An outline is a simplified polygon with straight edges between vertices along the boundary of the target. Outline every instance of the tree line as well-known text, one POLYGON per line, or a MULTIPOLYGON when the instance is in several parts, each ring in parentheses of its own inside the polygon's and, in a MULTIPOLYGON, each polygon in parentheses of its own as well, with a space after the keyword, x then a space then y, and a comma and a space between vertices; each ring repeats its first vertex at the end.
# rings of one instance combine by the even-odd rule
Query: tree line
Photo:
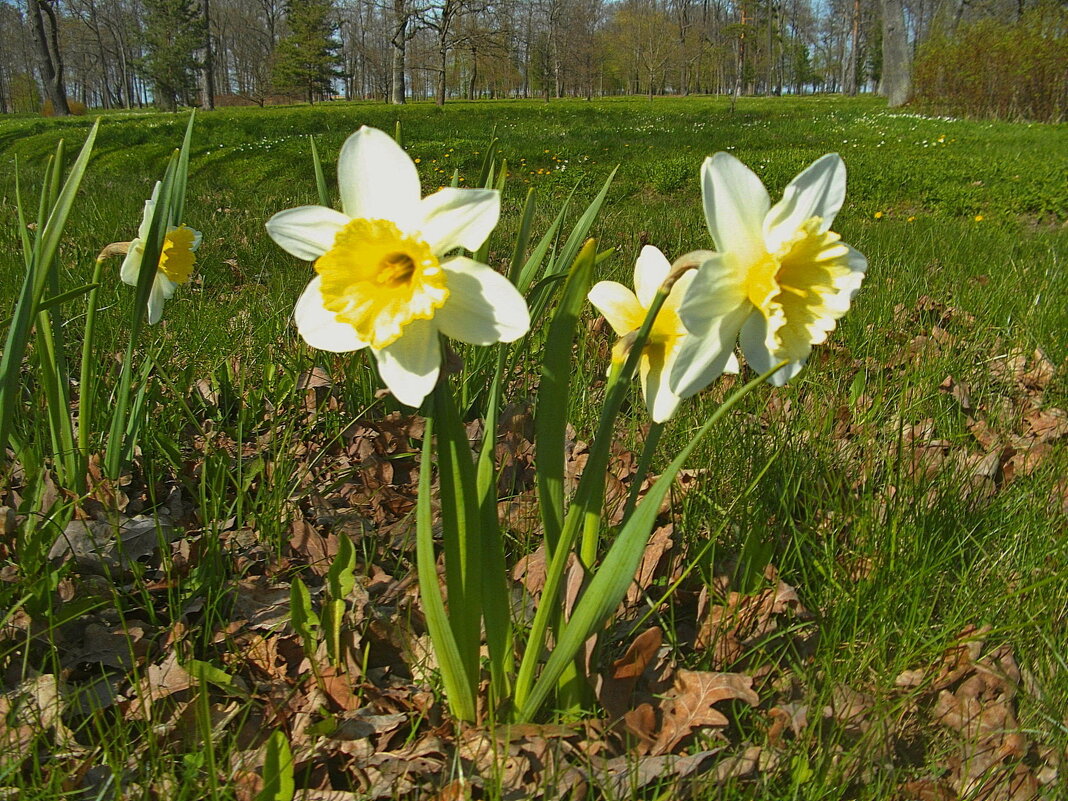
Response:
POLYGON ((1038 0, 501 0, 0 0, 0 112, 45 111, 59 115, 86 108, 176 107, 347 99, 378 99, 400 104, 413 99, 544 98, 709 93, 730 95, 883 92, 894 106, 910 98, 912 60, 929 38, 951 36, 958 27, 978 19, 1017 20, 1038 0))

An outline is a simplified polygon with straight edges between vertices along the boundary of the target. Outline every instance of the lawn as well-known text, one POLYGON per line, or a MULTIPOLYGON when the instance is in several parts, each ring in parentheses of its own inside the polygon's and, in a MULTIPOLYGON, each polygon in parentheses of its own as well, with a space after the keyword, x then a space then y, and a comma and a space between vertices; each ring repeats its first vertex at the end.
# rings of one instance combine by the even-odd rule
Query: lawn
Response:
MULTIPOLYGON (((624 797, 1015 799, 1064 797, 1068 767, 1068 232, 1066 126, 981 123, 887 110, 881 100, 814 97, 726 100, 705 98, 409 105, 346 104, 221 110, 196 116, 184 221, 204 234, 193 282, 181 288, 136 350, 144 389, 139 447, 114 481, 100 467, 134 292, 118 280, 118 260, 105 261, 93 347, 96 402, 86 426, 94 455, 84 494, 57 480, 37 340, 29 347, 2 484, 0 793, 19 798, 288 798, 266 744, 271 731, 283 731, 294 756, 296 798, 624 797), (589 714, 562 709, 505 736, 492 724, 458 727, 445 706, 415 581, 414 514, 423 420, 382 392, 369 357, 312 351, 292 327, 292 307, 313 273, 267 238, 263 222, 277 211, 318 201, 308 137, 314 136, 332 197, 337 154, 345 138, 361 124, 399 132, 428 192, 450 184, 477 185, 488 150, 507 163, 501 222, 489 240, 488 264, 507 269, 529 189, 535 193, 531 248, 568 203, 554 252, 618 165, 592 234, 611 253, 596 276, 628 283, 640 247, 653 243, 670 256, 713 246, 701 212, 700 163, 721 149, 749 164, 776 199, 790 179, 822 153, 839 152, 849 168, 849 194, 833 229, 869 259, 867 278, 848 315, 790 385, 749 393, 698 447, 662 512, 635 585, 603 636, 592 670, 601 677, 589 714), (354 543, 357 583, 346 599, 339 660, 317 673, 289 618, 291 584, 300 577, 320 605, 343 537, 354 543), (716 673, 745 684, 746 692, 694 691, 716 673)), ((101 247, 135 236, 144 202, 185 130, 186 114, 106 114, 59 253, 60 290, 86 285, 101 247)), ((514 579, 513 616, 522 621, 540 590, 530 442, 543 327, 537 320, 528 347, 513 349, 498 441, 500 512, 514 579)), ((46 160, 61 138, 73 158, 93 121, 0 118, 0 276, 5 336, 24 272, 16 214, 16 159, 24 212, 32 220, 46 160)), ((575 348, 567 485, 581 472, 603 399, 612 333, 585 304, 575 348)), ((609 475, 610 500, 630 487, 649 420, 635 387, 618 428, 609 475)), ((669 423, 653 466, 662 470, 738 380, 726 376, 669 423)), ((459 348, 463 407, 472 413, 484 401, 477 349, 459 348)), ((86 297, 61 304, 76 377, 86 297)))

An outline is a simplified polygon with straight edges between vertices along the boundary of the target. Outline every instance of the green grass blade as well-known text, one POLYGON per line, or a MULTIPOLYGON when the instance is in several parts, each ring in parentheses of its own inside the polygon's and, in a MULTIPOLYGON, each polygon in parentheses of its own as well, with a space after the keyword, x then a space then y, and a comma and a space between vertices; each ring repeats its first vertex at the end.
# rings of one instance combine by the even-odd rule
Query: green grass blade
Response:
POLYGON ((599 629, 622 600, 632 582, 664 499, 674 480, 693 450, 710 430, 736 403, 780 369, 780 364, 737 390, 719 406, 654 484, 639 504, 631 518, 621 528, 614 543, 594 574, 568 622, 561 632, 557 643, 529 696, 523 700, 518 717, 520 721, 531 720, 588 638, 599 629))
POLYGON ((431 478, 433 458, 433 417, 427 416, 421 459, 416 515, 417 572, 423 609, 436 656, 438 661, 449 707, 456 719, 472 722, 475 718, 475 697, 470 684, 467 680, 465 668, 443 601, 439 584, 433 542, 433 528, 431 508, 431 478))

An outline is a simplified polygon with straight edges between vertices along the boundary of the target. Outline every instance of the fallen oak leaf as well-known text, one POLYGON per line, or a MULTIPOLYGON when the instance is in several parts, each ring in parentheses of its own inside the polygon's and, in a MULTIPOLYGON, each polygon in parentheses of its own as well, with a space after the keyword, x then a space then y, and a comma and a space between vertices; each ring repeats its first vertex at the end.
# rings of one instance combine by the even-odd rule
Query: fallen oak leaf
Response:
POLYGON ((734 673, 718 673, 680 669, 676 674, 674 695, 668 701, 670 707, 664 712, 662 728, 652 749, 654 755, 669 753, 696 729, 706 727, 726 727, 730 721, 713 706, 720 701, 736 699, 744 701, 752 706, 759 704, 759 697, 752 689, 752 677, 734 673))

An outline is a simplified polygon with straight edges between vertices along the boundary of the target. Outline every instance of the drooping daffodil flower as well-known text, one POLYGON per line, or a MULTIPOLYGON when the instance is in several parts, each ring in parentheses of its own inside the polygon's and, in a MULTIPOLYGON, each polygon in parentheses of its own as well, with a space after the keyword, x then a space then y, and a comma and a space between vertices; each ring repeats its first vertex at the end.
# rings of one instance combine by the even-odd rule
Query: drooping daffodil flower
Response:
MULTIPOLYGON (((189 282, 195 262, 195 253, 202 241, 202 233, 184 225, 168 227, 147 303, 149 324, 155 324, 161 319, 164 303, 173 296, 178 286, 189 282)), ((152 215, 158 199, 161 183, 157 181, 150 199, 145 201, 143 216, 136 238, 129 243, 120 272, 120 278, 125 283, 136 287, 142 265, 146 240, 148 236, 152 215)))
POLYGON ((824 155, 792 180, 774 207, 760 179, 734 156, 721 152, 703 162, 702 193, 707 224, 717 250, 700 266, 679 308, 680 319, 692 336, 685 341, 668 379, 673 391, 685 398, 698 392, 722 372, 737 342, 750 367, 762 374, 783 361, 787 364, 768 380, 779 387, 800 372, 814 345, 824 342, 846 311, 863 278, 868 263, 862 254, 840 241, 840 236, 829 230, 845 198, 846 169, 838 154, 824 155))
MULTIPOLYGON (((683 343, 688 335, 679 317, 679 306, 696 273, 691 271, 682 274, 672 286, 655 319, 639 360, 639 376, 643 394, 651 419, 658 424, 673 417, 681 398, 669 386, 667 377, 678 357, 683 343)), ((614 350, 613 360, 624 360, 627 355, 627 338, 640 329, 658 290, 671 273, 672 265, 657 247, 646 245, 641 251, 634 267, 634 291, 615 281, 601 281, 594 285, 588 294, 588 298, 621 339, 614 350)), ((737 373, 737 361, 732 365, 737 373)))
POLYGON ((384 382, 402 403, 417 407, 436 384, 441 362, 439 332, 463 342, 479 345, 515 341, 529 329, 529 313, 523 297, 507 279, 488 266, 461 255, 447 255, 458 248, 477 251, 497 224, 501 202, 496 190, 445 188, 422 199, 418 171, 409 156, 384 132, 364 126, 346 139, 337 164, 342 212, 320 206, 305 206, 278 212, 265 224, 277 245, 298 258, 313 261, 316 274, 299 299, 293 312, 299 333, 313 348, 342 353, 370 347, 384 382))

